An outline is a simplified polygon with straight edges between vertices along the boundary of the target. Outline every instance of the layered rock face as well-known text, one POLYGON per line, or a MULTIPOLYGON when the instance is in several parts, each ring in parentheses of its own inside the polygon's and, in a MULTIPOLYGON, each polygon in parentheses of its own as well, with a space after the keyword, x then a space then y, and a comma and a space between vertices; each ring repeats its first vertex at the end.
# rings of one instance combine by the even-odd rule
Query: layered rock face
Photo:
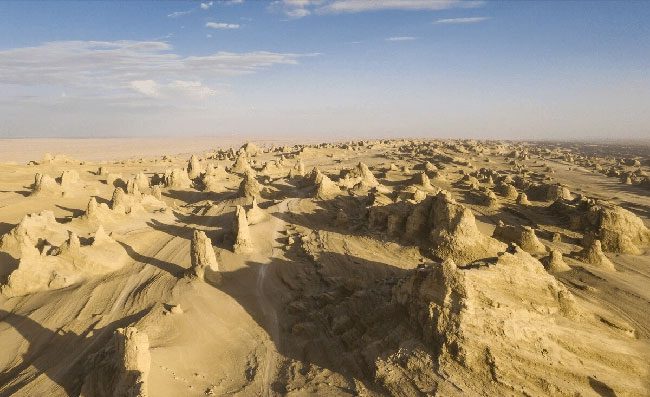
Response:
POLYGON ((631 351, 620 351, 615 347, 620 335, 607 334, 608 342, 593 344, 589 335, 605 325, 585 313, 568 290, 545 271, 541 263, 520 249, 514 253, 502 253, 495 264, 478 267, 458 267, 451 259, 430 268, 418 270, 394 288, 393 298, 407 310, 412 324, 421 330, 423 338, 434 353, 434 368, 453 386, 439 385, 438 393, 482 394, 495 395, 514 394, 537 395, 574 395, 588 384, 591 369, 600 367, 599 360, 606 356, 611 360, 632 360, 621 367, 611 367, 600 374, 609 384, 632 393, 643 390, 642 382, 630 383, 626 371, 631 371, 638 376, 643 370, 634 364, 639 357, 631 351))

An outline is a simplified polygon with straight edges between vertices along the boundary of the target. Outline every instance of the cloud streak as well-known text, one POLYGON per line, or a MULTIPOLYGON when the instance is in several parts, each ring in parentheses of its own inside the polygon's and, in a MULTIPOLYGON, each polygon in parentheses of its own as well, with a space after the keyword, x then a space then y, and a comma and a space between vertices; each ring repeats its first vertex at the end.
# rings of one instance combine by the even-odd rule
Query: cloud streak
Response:
POLYGON ((189 10, 185 11, 178 11, 168 14, 167 17, 172 18, 177 18, 192 13, 192 10, 189 10))
POLYGON ((160 41, 60 41, 44 43, 38 46, 18 48, 0 51, 0 83, 24 88, 21 92, 30 92, 35 88, 42 91, 49 87, 54 91, 100 96, 136 94, 150 98, 169 98, 180 96, 202 99, 212 96, 215 92, 210 86, 211 82, 230 76, 252 74, 277 65, 295 65, 301 57, 312 55, 258 51, 240 53, 228 52, 218 52, 210 55, 182 57, 174 53, 168 43, 160 41))
POLYGON ((159 83, 153 80, 135 80, 130 83, 130 88, 137 93, 149 98, 160 99, 167 99, 184 98, 196 100, 203 100, 216 94, 215 90, 202 84, 200 81, 191 81, 175 80, 165 84, 159 83))
POLYGON ((457 18, 439 19, 435 21, 434 20, 434 24, 467 24, 478 23, 489 19, 489 17, 467 17, 463 18, 457 18))
POLYGON ((352 13, 371 12, 391 10, 412 11, 431 11, 444 10, 456 8, 472 8, 482 6, 485 1, 473 0, 277 0, 272 3, 270 9, 275 10, 280 10, 291 18, 301 18, 313 14, 331 14, 352 13))
POLYGON ((395 37, 389 37, 385 39, 386 41, 393 42, 412 41, 417 39, 416 37, 408 36, 397 36, 395 37))
POLYGON ((205 27, 213 29, 222 30, 228 30, 237 29, 241 28, 239 24, 230 23, 216 22, 209 22, 205 24, 205 27))
POLYGON ((413 11, 422 10, 442 10, 454 8, 469 8, 483 5, 482 1, 444 0, 378 0, 374 1, 366 0, 335 0, 318 8, 317 12, 324 13, 352 13, 387 10, 409 10, 413 11))

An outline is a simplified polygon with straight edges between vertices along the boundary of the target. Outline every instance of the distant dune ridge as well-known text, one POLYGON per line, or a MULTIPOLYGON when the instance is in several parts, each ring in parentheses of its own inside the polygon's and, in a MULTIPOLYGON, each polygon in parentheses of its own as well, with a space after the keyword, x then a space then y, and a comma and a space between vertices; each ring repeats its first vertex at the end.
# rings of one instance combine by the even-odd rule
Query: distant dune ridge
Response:
POLYGON ((219 141, 213 138, 186 139, 33 140, 34 146, 11 143, 0 167, 0 395, 109 396, 300 395, 366 396, 565 395, 650 395, 650 289, 650 159, 647 153, 624 155, 616 147, 561 143, 404 139, 317 143, 286 141, 243 141, 233 137, 219 141))

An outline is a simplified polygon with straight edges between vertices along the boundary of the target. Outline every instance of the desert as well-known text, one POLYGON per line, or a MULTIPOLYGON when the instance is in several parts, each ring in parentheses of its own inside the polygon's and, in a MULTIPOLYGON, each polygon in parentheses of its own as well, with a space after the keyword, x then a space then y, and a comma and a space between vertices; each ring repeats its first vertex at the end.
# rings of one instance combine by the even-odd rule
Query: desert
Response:
POLYGON ((99 161, 48 153, 30 161, 0 163, 0 347, 0 395, 162 396, 199 395, 623 395, 638 396, 650 394, 648 364, 650 356, 649 277, 650 158, 643 154, 621 159, 611 145, 465 140, 398 139, 283 145, 249 143, 197 152, 99 161))
POLYGON ((0 397, 650 397, 650 22, 650 0, 523 1, 475 0, 0 0, 0 397))

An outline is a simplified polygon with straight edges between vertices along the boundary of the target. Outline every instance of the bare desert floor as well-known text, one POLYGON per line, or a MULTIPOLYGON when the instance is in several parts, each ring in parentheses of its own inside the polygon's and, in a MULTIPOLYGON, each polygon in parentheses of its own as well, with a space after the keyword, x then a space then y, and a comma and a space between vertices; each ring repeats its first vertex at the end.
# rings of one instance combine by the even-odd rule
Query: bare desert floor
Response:
POLYGON ((564 143, 535 143, 457 140, 381 140, 318 144, 290 141, 167 138, 163 139, 39 140, 0 140, 0 396, 154 396, 257 395, 466 396, 471 395, 650 396, 650 159, 647 147, 564 143))

